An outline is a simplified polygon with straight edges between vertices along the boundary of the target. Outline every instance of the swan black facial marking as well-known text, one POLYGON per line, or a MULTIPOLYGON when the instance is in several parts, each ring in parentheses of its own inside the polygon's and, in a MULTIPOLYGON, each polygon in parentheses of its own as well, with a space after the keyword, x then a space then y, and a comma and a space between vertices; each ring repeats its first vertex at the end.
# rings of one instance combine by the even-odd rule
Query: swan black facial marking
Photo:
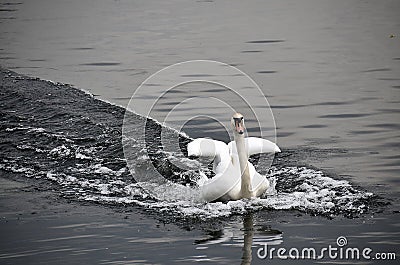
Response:
POLYGON ((239 117, 241 118, 233 118, 233 119, 235 123, 235 124, 240 123, 243 119, 243 117, 239 117))
POLYGON ((243 119, 243 117, 239 117, 237 118, 233 118, 234 124, 236 128, 236 130, 239 134, 243 134, 244 132, 242 125, 243 119))
POLYGON ((241 118, 232 118, 234 119, 234 123, 237 128, 240 124, 242 120, 241 118))

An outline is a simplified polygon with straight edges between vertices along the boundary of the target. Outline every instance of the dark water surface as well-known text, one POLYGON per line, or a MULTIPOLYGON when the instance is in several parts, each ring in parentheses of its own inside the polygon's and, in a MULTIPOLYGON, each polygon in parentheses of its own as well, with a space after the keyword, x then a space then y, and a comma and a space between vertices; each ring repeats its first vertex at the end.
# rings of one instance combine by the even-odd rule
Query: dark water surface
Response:
MULTIPOLYGON (((266 247, 310 247, 334 245, 338 236, 344 235, 354 247, 371 247, 376 252, 393 252, 398 243, 398 212, 395 197, 379 196, 333 173, 325 172, 309 165, 307 161, 323 161, 332 156, 339 156, 346 152, 340 149, 287 148, 275 158, 271 169, 258 167, 259 172, 277 179, 276 194, 256 200, 206 204, 198 200, 197 189, 186 185, 194 182, 199 173, 186 158, 174 154, 174 158, 186 163, 190 168, 185 171, 174 167, 170 156, 159 149, 158 137, 161 126, 150 120, 147 125, 149 138, 147 149, 140 145, 140 133, 134 138, 122 139, 122 118, 129 119, 133 130, 142 131, 138 126, 142 118, 121 108, 96 99, 92 96, 68 85, 31 78, 6 70, 1 70, 1 136, 2 154, 0 167, 2 171, 1 213, 2 245, 0 257, 5 264, 27 263, 73 263, 80 262, 110 264, 163 264, 201 262, 229 264, 240 260, 249 265, 251 256, 255 265, 270 261, 256 257, 256 252, 266 247), (152 176, 154 167, 167 179, 176 184, 153 187, 159 196, 155 198, 144 183, 136 183, 143 175, 152 176), (133 155, 134 173, 129 173, 122 148, 123 143, 137 148, 133 155)), ((329 257, 324 257, 324 261, 330 262, 329 257)), ((189 140, 182 139, 183 146, 189 140)), ((170 131, 170 138, 176 132, 170 131)))
MULTIPOLYGON (((370 247, 376 252, 397 252, 399 244, 399 167, 400 7, 400 1, 253 1, 244 3, 239 1, 22 1, 0 1, 0 65, 15 72, 1 71, 0 167, 1 185, 1 264, 52 263, 131 264, 161 264, 206 262, 213 264, 249 263, 252 249, 252 264, 271 263, 257 257, 257 250, 264 245, 289 248, 336 245, 337 236, 345 236, 350 247, 370 247), (259 172, 277 179, 277 195, 250 202, 202 204, 189 197, 196 192, 189 187, 180 187, 178 183, 193 183, 198 175, 196 170, 182 171, 170 166, 168 154, 157 152, 159 124, 149 122, 148 127, 155 140, 150 142, 150 157, 143 153, 139 138, 123 139, 121 133, 125 109, 97 100, 102 99, 126 107, 133 92, 147 77, 166 66, 191 59, 210 59, 232 64, 251 76, 259 85, 270 103, 277 124, 277 141, 283 152, 277 156, 271 169, 260 167, 259 172), (151 159, 157 169, 179 186, 161 187, 158 191, 171 201, 154 198, 137 184, 134 177, 145 173, 151 159), (127 170, 122 144, 135 146, 136 171, 133 175, 127 170), (94 94, 90 95, 64 84, 47 82, 32 77, 73 84, 94 94), (189 199, 180 201, 179 195, 189 199)), ((222 139, 227 135, 217 124, 198 121, 195 126, 222 139)), ((163 102, 160 112, 173 107, 188 96, 177 92, 171 100, 163 102)), ((144 119, 129 113, 130 124, 140 124, 144 119)), ((191 168, 194 164, 183 157, 171 155, 191 168)), ((375 260, 352 260, 351 263, 387 263, 375 260)), ((344 260, 325 259, 316 262, 339 263, 344 260)), ((308 264, 308 259, 290 262, 308 264)), ((273 263, 289 263, 274 258, 273 263)), ((199 132, 188 130, 189 137, 199 132)), ((210 86, 208 90, 218 92, 217 88, 210 86)))

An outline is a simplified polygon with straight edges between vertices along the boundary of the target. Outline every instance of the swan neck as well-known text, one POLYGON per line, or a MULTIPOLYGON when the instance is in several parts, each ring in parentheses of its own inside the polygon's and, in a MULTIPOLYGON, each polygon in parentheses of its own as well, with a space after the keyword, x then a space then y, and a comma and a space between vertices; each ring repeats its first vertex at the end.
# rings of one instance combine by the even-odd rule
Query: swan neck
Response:
POLYGON ((236 136, 235 139, 236 146, 239 159, 239 162, 241 167, 241 171, 244 172, 245 167, 247 164, 248 159, 247 154, 247 152, 245 144, 245 140, 243 136, 241 135, 234 136, 236 136))
POLYGON ((248 158, 244 135, 240 135, 236 133, 235 132, 234 137, 234 138, 236 145, 238 155, 241 174, 241 193, 243 198, 251 198, 251 181, 248 164, 248 158))

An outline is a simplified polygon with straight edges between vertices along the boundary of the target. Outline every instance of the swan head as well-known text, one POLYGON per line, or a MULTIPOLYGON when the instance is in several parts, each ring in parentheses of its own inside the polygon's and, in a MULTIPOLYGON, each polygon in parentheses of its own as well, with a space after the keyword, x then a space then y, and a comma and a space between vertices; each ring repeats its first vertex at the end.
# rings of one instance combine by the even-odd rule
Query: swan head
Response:
POLYGON ((235 133, 237 133, 241 135, 244 134, 245 127, 244 124, 244 119, 243 115, 239 113, 235 113, 232 117, 231 120, 231 124, 233 129, 235 133))

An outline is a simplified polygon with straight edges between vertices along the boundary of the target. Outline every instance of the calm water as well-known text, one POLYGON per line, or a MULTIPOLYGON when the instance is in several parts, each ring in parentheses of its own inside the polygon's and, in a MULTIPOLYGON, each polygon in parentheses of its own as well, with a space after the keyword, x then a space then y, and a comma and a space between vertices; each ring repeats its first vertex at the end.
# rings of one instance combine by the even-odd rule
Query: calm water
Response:
MULTIPOLYGON (((319 242, 331 245, 339 235, 348 236, 353 245, 374 244, 382 251, 394 250, 398 244, 398 214, 399 176, 400 26, 400 1, 281 1, 277 2, 255 1, 248 3, 237 1, 42 1, 0 2, 0 65, 22 74, 68 83, 91 92, 95 97, 126 107, 135 89, 153 73, 171 64, 194 59, 210 59, 234 65, 255 80, 267 97, 275 117, 277 128, 277 142, 284 151, 275 166, 278 183, 278 197, 267 202, 224 206, 173 205, 145 199, 125 168, 120 138, 123 109, 93 102, 82 93, 72 92, 66 86, 58 85, 66 93, 54 92, 55 99, 44 98, 38 106, 29 87, 33 87, 36 94, 52 90, 51 85, 30 80, 21 81, 27 88, 13 96, 11 87, 5 94, 2 132, 12 143, 3 141, 2 167, 5 175, 21 173, 24 177, 38 176, 54 183, 56 192, 75 201, 92 201, 118 208, 125 203, 140 213, 130 220, 144 218, 143 233, 134 235, 138 225, 128 222, 116 229, 114 235, 122 236, 128 230, 135 239, 120 240, 117 245, 121 255, 103 257, 105 262, 123 261, 122 256, 146 263, 195 262, 201 260, 222 264, 241 261, 241 247, 252 238, 254 265, 267 263, 254 255, 259 245, 269 241, 272 245, 293 246, 297 244, 307 247, 319 242), (328 196, 334 207, 316 200, 306 188, 298 198, 288 191, 298 190, 302 183, 295 182, 302 178, 322 197, 325 186, 318 186, 319 177, 327 177, 337 186, 350 185, 338 194, 328 196), (169 238, 164 228, 151 225, 155 220, 172 223, 174 233, 183 235, 170 241, 173 247, 181 248, 184 254, 166 247, 165 238, 169 238), (207 219, 215 214, 219 227, 192 221, 195 210, 207 219), (142 244, 149 244, 171 258, 166 261, 141 248, 142 244), (88 131, 82 132, 67 123, 56 129, 67 117, 71 124, 77 123, 88 131), (97 155, 98 160, 88 159, 81 163, 74 160, 97 155), (174 223, 171 215, 186 215, 183 219, 174 223), (359 209, 360 204, 375 210, 366 213, 359 209), (70 109, 48 108, 53 104, 60 104, 70 109), (264 209, 250 216, 241 213, 259 209, 264 209), (40 120, 22 119, 34 113, 40 120), (27 160, 32 154, 40 157, 36 162, 27 160), (358 216, 358 220, 346 219, 345 215, 358 216), (68 158, 72 152, 79 155, 73 159, 68 158), (349 201, 354 208, 346 212, 349 201), (370 193, 381 196, 371 200, 370 193), (326 219, 326 213, 335 220, 326 219), (307 216, 311 212, 319 217, 307 216), (281 209, 297 209, 285 212, 281 209), (166 211, 166 217, 158 217, 166 211)), ((1 253, 0 257, 11 264, 16 261, 11 253, 26 251, 30 244, 19 246, 17 238, 10 248, 1 253)), ((187 95, 176 93, 172 100, 166 100, 163 106, 167 109, 186 99, 187 95)), ((227 136, 219 126, 202 124, 203 131, 212 130, 222 139, 227 136)), ((25 228, 36 229, 34 218, 29 217, 25 228)), ((92 244, 86 238, 75 238, 77 244, 92 244)), ((66 227, 82 220, 60 220, 66 227)), ((74 261, 73 251, 65 250, 67 260, 74 261)), ((111 218, 104 218, 104 225, 117 222, 111 218)), ((97 264, 96 255, 83 256, 97 264)), ((95 236, 108 236, 106 227, 95 236)), ((38 234, 34 235, 32 241, 42 240, 38 234)), ((49 231, 48 237, 62 237, 49 231)), ((39 248, 46 249, 49 245, 43 244, 39 248)), ((18 231, 17 221, 12 227, 18 231)), ((34 184, 43 189, 44 184, 34 184)), ((37 257, 49 257, 42 253, 37 257)), ((97 217, 89 214, 88 219, 97 217)))

